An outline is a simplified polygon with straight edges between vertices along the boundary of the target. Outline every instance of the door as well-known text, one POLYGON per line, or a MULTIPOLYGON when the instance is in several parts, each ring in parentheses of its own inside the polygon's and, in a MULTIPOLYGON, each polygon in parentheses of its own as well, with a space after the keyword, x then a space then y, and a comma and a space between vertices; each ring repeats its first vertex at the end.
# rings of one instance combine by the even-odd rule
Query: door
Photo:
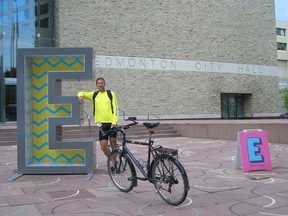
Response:
POLYGON ((221 94, 221 118, 224 119, 239 119, 243 118, 244 115, 243 110, 244 112, 244 95, 242 94, 221 94))

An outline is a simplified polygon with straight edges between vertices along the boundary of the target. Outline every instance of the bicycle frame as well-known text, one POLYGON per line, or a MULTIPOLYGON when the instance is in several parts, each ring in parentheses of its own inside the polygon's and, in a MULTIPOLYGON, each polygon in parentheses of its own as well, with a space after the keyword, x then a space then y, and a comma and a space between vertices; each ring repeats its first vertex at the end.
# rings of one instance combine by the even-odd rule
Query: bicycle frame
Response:
MULTIPOLYGON (((172 155, 173 156, 177 155, 177 150, 164 148, 162 146, 154 147, 153 146, 154 142, 152 139, 152 134, 154 134, 154 130, 151 128, 149 131, 149 137, 148 142, 144 142, 131 140, 126 140, 126 134, 124 131, 134 125, 139 123, 132 120, 134 122, 121 128, 116 128, 118 134, 119 131, 121 133, 123 137, 122 143, 122 153, 127 155, 138 168, 142 174, 143 174, 144 178, 136 176, 135 177, 136 179, 153 181, 154 179, 150 178, 149 175, 150 170, 154 159, 155 158, 159 155, 162 154, 172 155), (126 143, 135 144, 137 145, 148 146, 148 151, 147 166, 146 164, 147 171, 145 171, 143 165, 139 162, 126 145, 126 143), (160 152, 158 154, 157 150, 161 150, 161 154, 160 152), (151 155, 153 159, 151 162, 151 155)), ((110 131, 106 131, 105 133, 109 133, 111 131, 115 129, 111 127, 110 131)))
POLYGON ((144 179, 139 177, 136 178, 144 180, 149 180, 149 173, 151 166, 151 154, 153 157, 154 158, 157 153, 153 147, 154 146, 152 146, 154 142, 151 135, 152 134, 152 130, 150 130, 150 132, 149 141, 147 142, 134 141, 130 140, 126 140, 125 133, 122 133, 123 137, 123 144, 122 142, 123 150, 124 154, 127 154, 129 157, 138 168, 143 175, 144 177, 144 179), (148 146, 148 151, 147 166, 146 164, 147 171, 145 171, 142 165, 131 152, 127 146, 126 147, 126 143, 135 144, 137 145, 148 146))
POLYGON ((145 141, 127 140, 125 130, 138 123, 133 119, 127 119, 133 121, 133 123, 120 127, 112 128, 104 133, 109 133, 109 131, 116 130, 118 131, 116 148, 113 149, 107 160, 108 173, 114 185, 122 192, 128 192, 137 186, 137 180, 148 181, 154 185, 156 193, 167 203, 173 205, 178 205, 184 201, 190 188, 188 178, 184 168, 178 160, 178 149, 166 148, 159 145, 154 146, 154 141, 152 138, 154 132, 153 128, 155 128, 161 123, 157 122, 144 122, 143 124, 149 131, 149 139, 145 141), (142 163, 143 155, 139 157, 135 157, 126 144, 127 143, 138 145, 147 146, 148 150, 147 160, 142 163), (140 171, 143 175, 138 176, 136 167, 138 167, 138 172, 140 171))

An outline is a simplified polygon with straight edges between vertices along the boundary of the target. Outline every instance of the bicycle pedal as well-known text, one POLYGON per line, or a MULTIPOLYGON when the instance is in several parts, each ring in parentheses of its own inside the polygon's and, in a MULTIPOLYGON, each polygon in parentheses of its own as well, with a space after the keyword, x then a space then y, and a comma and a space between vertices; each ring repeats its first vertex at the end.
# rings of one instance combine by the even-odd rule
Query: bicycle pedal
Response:
POLYGON ((133 181, 137 179, 136 176, 130 176, 129 178, 128 176, 128 181, 133 181))

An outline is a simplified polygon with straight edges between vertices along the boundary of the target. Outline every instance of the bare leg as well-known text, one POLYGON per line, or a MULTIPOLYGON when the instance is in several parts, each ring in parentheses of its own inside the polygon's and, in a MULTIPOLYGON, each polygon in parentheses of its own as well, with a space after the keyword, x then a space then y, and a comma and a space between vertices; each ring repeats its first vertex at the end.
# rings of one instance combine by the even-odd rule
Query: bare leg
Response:
MULTIPOLYGON (((111 139, 109 139, 112 151, 116 148, 116 138, 112 137, 109 138, 111 139)), ((112 165, 115 166, 116 161, 116 157, 112 158, 112 165)))
POLYGON ((116 138, 112 137, 110 137, 109 142, 110 140, 111 149, 114 150, 116 146, 116 138))
POLYGON ((101 149, 106 156, 108 157, 110 154, 110 150, 108 146, 108 140, 101 140, 100 143, 101 149))
MULTIPOLYGON (((101 149, 103 152, 107 157, 109 156, 111 152, 109 147, 108 146, 108 140, 101 140, 100 143, 101 149)), ((110 138, 110 143, 112 150, 114 150, 116 146, 116 138, 110 138)), ((112 163, 114 164, 112 164, 114 167, 115 163, 115 158, 112 158, 112 163)))
MULTIPOLYGON (((109 156, 111 152, 108 146, 108 140, 101 140, 100 143, 101 148, 103 152, 107 157, 109 156)), ((110 143, 112 150, 114 150, 116 145, 116 138, 110 138, 110 143)))

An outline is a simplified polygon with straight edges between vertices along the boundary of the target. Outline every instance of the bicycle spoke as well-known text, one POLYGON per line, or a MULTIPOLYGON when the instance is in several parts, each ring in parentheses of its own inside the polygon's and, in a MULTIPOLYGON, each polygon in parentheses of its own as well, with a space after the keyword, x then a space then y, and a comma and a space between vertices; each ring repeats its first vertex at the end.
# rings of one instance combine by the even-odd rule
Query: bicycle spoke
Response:
POLYGON ((129 180, 135 171, 133 171, 132 163, 124 156, 126 155, 122 155, 121 152, 115 151, 113 151, 108 158, 107 162, 108 172, 111 179, 113 183, 120 191, 125 192, 129 192, 133 187, 133 181, 129 180), (114 171, 112 168, 111 170, 112 164, 114 164, 114 171))
POLYGON ((160 122, 144 122, 143 125, 149 130, 149 138, 147 142, 140 141, 126 140, 125 132, 124 131, 134 125, 138 124, 135 117, 130 117, 127 119, 133 122, 124 126, 119 126, 111 128, 107 133, 117 130, 118 133, 116 138, 117 142, 116 146, 113 146, 112 152, 108 158, 107 162, 108 172, 113 184, 121 191, 128 192, 137 186, 137 180, 147 180, 155 186, 155 193, 159 195, 166 203, 173 205, 179 205, 186 199, 189 188, 189 183, 187 175, 182 165, 178 160, 178 150, 167 148, 160 146, 153 147, 154 142, 151 136, 155 133, 153 129, 159 126, 160 122), (139 161, 127 147, 126 143, 136 144, 146 146, 148 146, 148 160, 147 166, 148 171, 142 169, 142 165, 139 161), (135 170, 134 163, 138 167, 144 176, 145 177, 138 177, 135 170), (153 161, 151 162, 150 157, 153 161))
POLYGON ((181 173, 180 165, 176 163, 174 159, 167 155, 163 155, 162 157, 157 159, 152 168, 152 177, 160 180, 154 183, 156 191, 164 201, 168 203, 173 205, 177 205, 181 203, 185 200, 187 195, 188 181, 186 174, 181 173))

